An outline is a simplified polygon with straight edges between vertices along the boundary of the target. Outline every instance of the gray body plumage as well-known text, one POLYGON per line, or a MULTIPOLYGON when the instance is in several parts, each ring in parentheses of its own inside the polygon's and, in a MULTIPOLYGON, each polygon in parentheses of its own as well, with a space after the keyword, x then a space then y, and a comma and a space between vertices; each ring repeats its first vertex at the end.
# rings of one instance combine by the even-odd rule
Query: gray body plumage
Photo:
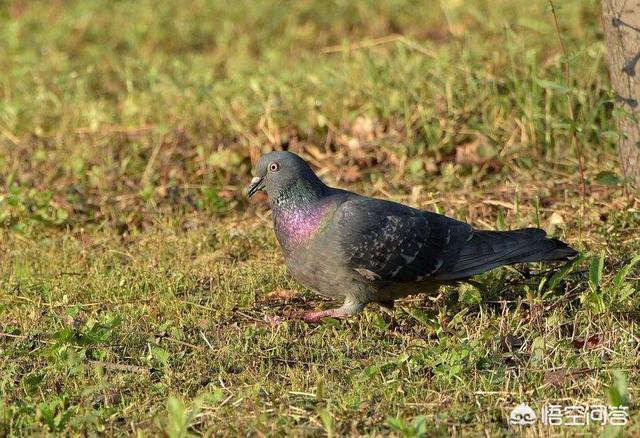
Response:
POLYGON ((532 228, 503 232, 474 230, 469 224, 441 215, 416 209, 394 202, 366 197, 350 192, 325 186, 299 156, 286 152, 274 152, 264 156, 258 166, 258 176, 267 180, 265 184, 271 203, 276 235, 291 273, 301 284, 322 295, 334 298, 344 298, 345 303, 339 311, 341 315, 357 313, 369 302, 387 303, 410 294, 433 291, 443 284, 463 280, 499 266, 517 263, 540 261, 565 260, 576 255, 575 251, 559 240, 548 238, 543 230, 532 228), (276 161, 280 168, 274 173, 283 172, 284 176, 276 175, 269 180, 269 171, 260 169, 276 161), (286 168, 295 170, 294 175, 284 175, 286 168))

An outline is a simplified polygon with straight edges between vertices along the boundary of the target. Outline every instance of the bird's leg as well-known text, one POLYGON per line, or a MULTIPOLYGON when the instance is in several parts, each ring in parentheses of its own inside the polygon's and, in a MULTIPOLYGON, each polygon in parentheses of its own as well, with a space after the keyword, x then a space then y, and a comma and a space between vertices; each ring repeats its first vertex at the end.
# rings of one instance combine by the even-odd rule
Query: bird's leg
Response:
POLYGON ((309 312, 305 313, 302 318, 304 321, 309 323, 318 322, 325 317, 342 318, 360 313, 365 307, 364 303, 348 300, 347 299, 340 308, 309 312))

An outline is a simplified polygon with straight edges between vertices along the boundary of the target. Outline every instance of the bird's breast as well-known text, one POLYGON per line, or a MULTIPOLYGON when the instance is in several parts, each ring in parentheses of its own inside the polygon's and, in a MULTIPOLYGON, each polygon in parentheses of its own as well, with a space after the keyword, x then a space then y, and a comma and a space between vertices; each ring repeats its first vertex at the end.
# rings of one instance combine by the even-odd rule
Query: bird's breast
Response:
POLYGON ((285 253, 290 252, 299 246, 309 242, 312 239, 322 230, 327 223, 332 211, 332 206, 327 204, 322 204, 301 208, 274 210, 273 215, 276 236, 285 253))

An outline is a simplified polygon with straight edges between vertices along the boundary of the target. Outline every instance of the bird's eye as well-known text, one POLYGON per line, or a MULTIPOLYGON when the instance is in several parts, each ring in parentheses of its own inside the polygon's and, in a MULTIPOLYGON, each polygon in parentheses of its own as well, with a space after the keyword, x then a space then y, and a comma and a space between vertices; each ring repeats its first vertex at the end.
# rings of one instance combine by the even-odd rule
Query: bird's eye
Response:
POLYGON ((271 162, 269 165, 269 169, 271 172, 275 172, 278 171, 280 166, 279 165, 277 162, 271 162))

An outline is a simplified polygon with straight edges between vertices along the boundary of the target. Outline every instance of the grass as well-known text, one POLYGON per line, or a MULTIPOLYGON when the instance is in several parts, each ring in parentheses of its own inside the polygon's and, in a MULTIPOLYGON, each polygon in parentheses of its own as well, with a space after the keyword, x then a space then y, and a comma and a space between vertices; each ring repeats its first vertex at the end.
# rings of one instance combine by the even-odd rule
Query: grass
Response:
POLYGON ((626 193, 618 172, 614 110, 608 82, 597 1, 565 2, 556 11, 568 58, 562 54, 547 1, 532 1, 238 2, 94 2, 89 0, 40 2, 12 1, 0 3, 0 376, 0 435, 96 434, 183 436, 187 433, 278 435, 474 435, 622 433, 595 425, 583 428, 508 425, 509 412, 517 404, 629 404, 631 423, 623 429, 628 436, 638 433, 638 316, 640 305, 638 264, 640 215, 638 195, 626 193), (242 195, 256 157, 275 147, 303 153, 329 183, 455 216, 482 228, 503 229, 539 225, 578 248, 584 256, 568 270, 547 272, 542 266, 494 271, 479 278, 483 292, 469 286, 445 289, 438 295, 403 299, 392 320, 372 305, 362 316, 310 326, 293 318, 303 310, 329 306, 287 276, 264 202, 249 203, 242 195), (583 149, 585 166, 584 196, 572 139, 575 135, 583 149), (293 317, 278 326, 266 322, 272 316, 293 317))

